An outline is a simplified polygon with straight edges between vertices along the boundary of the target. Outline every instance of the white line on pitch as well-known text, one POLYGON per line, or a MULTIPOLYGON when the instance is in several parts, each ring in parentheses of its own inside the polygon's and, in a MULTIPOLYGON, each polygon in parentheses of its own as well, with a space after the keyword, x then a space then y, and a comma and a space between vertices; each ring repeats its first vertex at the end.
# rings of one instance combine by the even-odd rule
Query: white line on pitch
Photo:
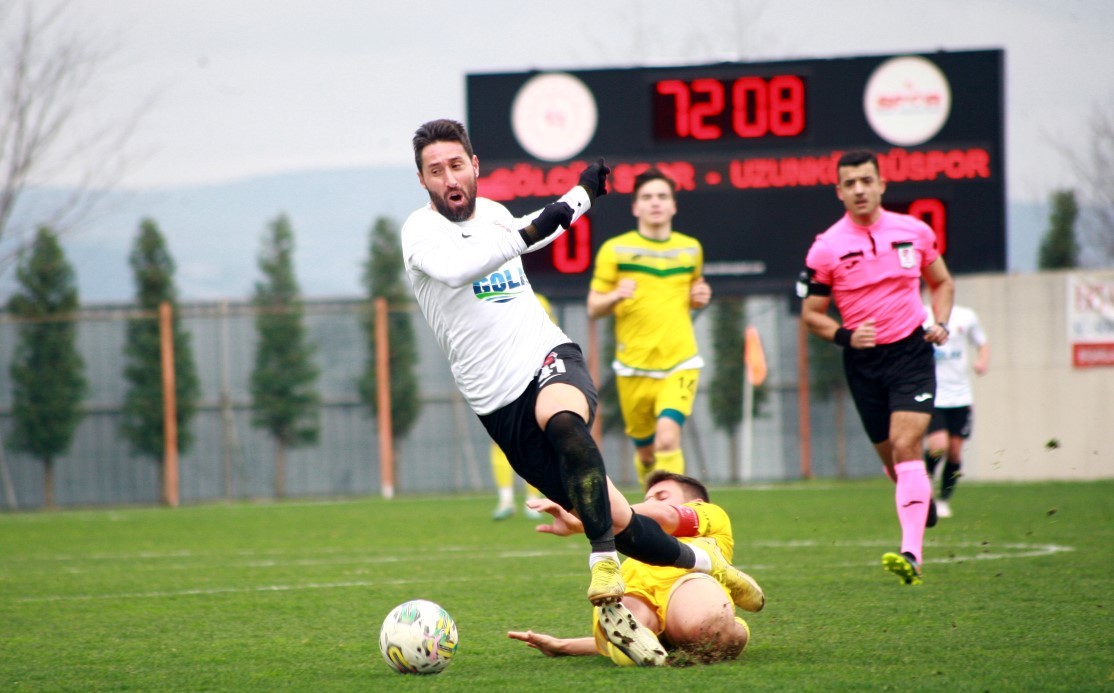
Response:
MULTIPOLYGON (((203 588, 169 591, 136 592, 94 595, 51 595, 16 598, 21 603, 40 602, 83 601, 114 599, 153 598, 289 591, 319 589, 333 589, 414 584, 433 581, 448 582, 486 581, 486 577, 458 577, 447 579, 442 574, 424 579, 399 579, 321 583, 309 583, 298 585, 272 585, 252 587, 203 588)), ((1043 556, 1073 551, 1075 547, 1052 544, 1035 544, 1011 543, 998 545, 999 548, 1013 549, 1014 553, 986 551, 967 555, 953 555, 937 558, 927 558, 925 562, 942 564, 959 563, 970 560, 994 560, 1043 556)), ((537 557, 557 555, 558 551, 515 551, 489 554, 485 558, 512 558, 537 557)), ((811 540, 787 542, 754 542, 768 548, 805 548, 819 544, 811 540)), ((888 542, 876 541, 836 542, 835 545, 852 547, 875 546, 889 546, 888 542)), ((940 549, 950 547, 976 548, 988 546, 980 542, 962 542, 943 546, 928 544, 929 548, 940 549)), ((757 564, 749 563, 744 566, 748 571, 775 571, 780 568, 775 564, 757 564)), ((858 568, 868 564, 859 561, 826 564, 828 568, 858 568)), ((395 556, 362 562, 392 562, 398 560, 395 556)), ((301 565, 297 560, 282 565, 301 565)), ((832 546, 832 542, 824 542, 824 546, 832 546)), ((578 575, 569 572, 568 577, 578 575)), ((549 577, 559 577, 552 573, 549 577)))

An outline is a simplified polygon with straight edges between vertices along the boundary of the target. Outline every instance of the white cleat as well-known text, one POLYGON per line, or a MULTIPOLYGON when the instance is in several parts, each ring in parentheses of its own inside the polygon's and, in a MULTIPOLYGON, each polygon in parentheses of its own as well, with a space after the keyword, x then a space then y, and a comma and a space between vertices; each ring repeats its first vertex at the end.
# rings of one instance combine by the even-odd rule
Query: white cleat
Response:
POLYGON ((599 606, 599 625, 611 645, 619 650, 636 666, 662 666, 666 660, 666 652, 653 632, 638 622, 631 612, 620 601, 599 606))

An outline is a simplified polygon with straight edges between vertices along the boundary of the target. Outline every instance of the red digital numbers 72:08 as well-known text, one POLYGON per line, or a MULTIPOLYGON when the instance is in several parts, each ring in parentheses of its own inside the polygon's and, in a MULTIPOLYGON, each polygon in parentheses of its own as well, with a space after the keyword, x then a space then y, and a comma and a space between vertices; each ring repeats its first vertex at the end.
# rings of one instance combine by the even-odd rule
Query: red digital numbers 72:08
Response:
POLYGON ((796 75, 776 75, 767 77, 747 76, 725 81, 717 78, 671 79, 655 81, 652 86, 654 135, 656 139, 713 141, 728 138, 750 139, 768 137, 794 137, 802 134, 806 127, 806 84, 804 78, 796 75))

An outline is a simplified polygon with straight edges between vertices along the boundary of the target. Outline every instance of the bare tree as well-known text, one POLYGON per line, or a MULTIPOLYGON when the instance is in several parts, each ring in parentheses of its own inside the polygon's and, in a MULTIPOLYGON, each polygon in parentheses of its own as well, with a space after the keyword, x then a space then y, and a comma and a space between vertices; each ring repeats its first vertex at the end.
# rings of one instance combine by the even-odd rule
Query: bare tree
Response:
POLYGON ((19 248, 29 241, 35 228, 48 225, 61 235, 88 217, 109 190, 118 183, 124 171, 126 143, 135 130, 139 115, 98 126, 91 115, 98 77, 114 51, 86 28, 71 10, 68 0, 47 3, 24 0, 0 3, 0 275, 13 263, 19 248), (35 187, 54 180, 64 171, 68 176, 66 185, 38 196, 26 195, 35 187))
POLYGON ((1096 103, 1088 121, 1089 136, 1086 149, 1081 151, 1062 145, 1057 145, 1071 165, 1079 184, 1080 198, 1079 233, 1081 266, 1109 267, 1114 261, 1114 109, 1114 98, 1111 104, 1104 105, 1096 103))
POLYGON ((607 19, 594 27, 595 31, 588 35, 592 54, 583 58, 597 63, 601 58, 619 63, 630 62, 647 65, 662 64, 752 60, 761 51, 769 52, 778 41, 761 31, 761 18, 767 7, 767 2, 740 2, 736 0, 707 0, 691 4, 692 15, 701 18, 690 27, 678 27, 665 24, 639 2, 606 3, 607 19), (617 35, 613 26, 623 26, 627 29, 617 35))

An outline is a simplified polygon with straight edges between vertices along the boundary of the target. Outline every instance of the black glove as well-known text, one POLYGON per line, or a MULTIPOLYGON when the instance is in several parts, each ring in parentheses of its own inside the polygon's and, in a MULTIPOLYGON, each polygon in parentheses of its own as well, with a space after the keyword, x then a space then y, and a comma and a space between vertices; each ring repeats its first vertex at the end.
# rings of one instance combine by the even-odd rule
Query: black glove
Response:
POLYGON ((583 186, 589 193, 594 200, 597 197, 607 194, 607 176, 612 170, 604 164, 604 158, 600 157, 595 164, 590 164, 581 174, 579 178, 579 185, 583 186))
POLYGON ((574 212, 572 208, 567 202, 557 201, 545 206, 537 217, 526 227, 518 231, 528 247, 531 246, 556 232, 559 227, 567 228, 571 225, 574 212))

